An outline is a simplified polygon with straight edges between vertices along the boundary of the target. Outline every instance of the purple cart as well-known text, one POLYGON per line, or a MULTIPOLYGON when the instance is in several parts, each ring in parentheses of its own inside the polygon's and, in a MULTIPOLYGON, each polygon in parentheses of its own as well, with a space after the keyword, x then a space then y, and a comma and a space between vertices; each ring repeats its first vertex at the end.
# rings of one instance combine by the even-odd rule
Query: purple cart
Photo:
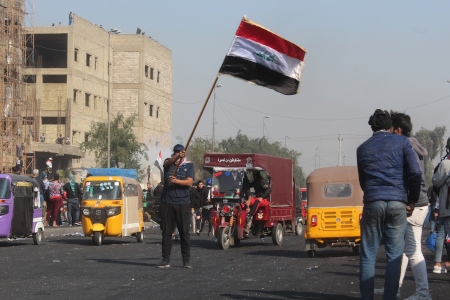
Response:
POLYGON ((44 228, 42 210, 40 199, 39 184, 32 177, 10 174, 0 174, 0 238, 20 238, 33 237, 34 245, 41 245, 44 239, 44 228))

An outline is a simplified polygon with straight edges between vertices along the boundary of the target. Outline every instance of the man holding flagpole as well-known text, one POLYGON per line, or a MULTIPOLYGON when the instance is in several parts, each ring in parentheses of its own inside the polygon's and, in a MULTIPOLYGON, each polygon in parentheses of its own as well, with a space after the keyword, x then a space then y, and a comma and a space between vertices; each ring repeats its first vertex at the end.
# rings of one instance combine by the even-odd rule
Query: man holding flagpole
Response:
POLYGON ((164 184, 163 193, 161 199, 161 221, 160 225, 162 230, 162 262, 157 265, 158 268, 170 268, 170 257, 172 246, 172 234, 176 226, 180 234, 181 244, 181 250, 184 268, 192 268, 190 264, 190 249, 191 243, 189 234, 191 218, 190 193, 190 188, 193 182, 195 175, 194 167, 193 163, 186 161, 185 154, 185 149, 183 145, 178 144, 174 146, 172 155, 164 161, 164 184))

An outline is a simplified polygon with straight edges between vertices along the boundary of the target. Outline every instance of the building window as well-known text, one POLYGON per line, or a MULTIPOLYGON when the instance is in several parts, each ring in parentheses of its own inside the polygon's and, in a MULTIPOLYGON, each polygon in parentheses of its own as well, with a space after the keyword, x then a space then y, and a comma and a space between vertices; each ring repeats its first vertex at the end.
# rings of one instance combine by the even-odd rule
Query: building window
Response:
POLYGON ((95 69, 97 69, 98 57, 95 57, 94 68, 95 69))
POLYGON ((150 79, 153 80, 153 76, 154 70, 153 68, 150 68, 150 79))
POLYGON ((91 61, 91 55, 87 53, 86 54, 86 66, 88 66, 88 68, 91 64, 90 59, 91 61))
POLYGON ((150 104, 149 109, 149 116, 153 116, 153 106, 154 105, 150 104))
POLYGON ((86 93, 85 96, 85 106, 88 107, 90 106, 90 98, 91 94, 86 93))
POLYGON ((145 77, 147 77, 148 79, 149 75, 149 66, 145 65, 145 77))
POLYGON ((78 92, 75 88, 73 91, 73 102, 76 103, 77 101, 77 94, 78 92))
POLYGON ((159 84, 160 76, 160 71, 158 71, 157 74, 157 81, 159 84))
POLYGON ((78 53, 79 49, 75 48, 74 51, 74 61, 78 61, 78 53))
POLYGON ((156 118, 160 117, 159 116, 159 113, 160 107, 156 107, 156 118))

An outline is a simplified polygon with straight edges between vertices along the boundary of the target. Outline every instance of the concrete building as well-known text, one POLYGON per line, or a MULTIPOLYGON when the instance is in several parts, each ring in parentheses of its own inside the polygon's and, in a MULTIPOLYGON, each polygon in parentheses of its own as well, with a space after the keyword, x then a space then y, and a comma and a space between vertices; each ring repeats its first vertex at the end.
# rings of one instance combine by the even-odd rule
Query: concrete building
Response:
POLYGON ((111 122, 119 111, 126 117, 132 114, 138 115, 134 130, 139 142, 146 144, 150 148, 170 148, 170 137, 172 122, 172 66, 171 51, 154 40, 142 34, 118 34, 117 30, 106 30, 74 14, 72 26, 55 26, 27 28, 28 35, 34 35, 34 60, 25 71, 28 76, 34 79, 34 86, 37 102, 37 137, 46 136, 45 143, 36 138, 32 146, 36 159, 36 167, 42 170, 48 157, 53 157, 54 169, 66 169, 70 167, 96 167, 93 154, 81 151, 79 145, 88 138, 87 133, 91 128, 92 122, 108 122, 108 97, 110 101, 110 116, 111 122), (58 144, 57 139, 61 135, 64 139, 64 144, 58 144), (108 74, 108 61, 111 66, 108 74))

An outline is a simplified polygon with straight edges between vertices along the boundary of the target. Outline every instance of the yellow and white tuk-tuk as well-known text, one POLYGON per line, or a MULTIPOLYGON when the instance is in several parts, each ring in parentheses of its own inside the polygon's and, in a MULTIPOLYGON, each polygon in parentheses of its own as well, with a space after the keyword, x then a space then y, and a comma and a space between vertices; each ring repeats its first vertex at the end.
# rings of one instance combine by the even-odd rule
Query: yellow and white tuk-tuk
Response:
POLYGON ((95 245, 101 245, 104 237, 122 237, 135 235, 138 242, 143 242, 144 236, 144 229, 142 200, 143 194, 139 182, 131 178, 119 176, 90 176, 84 181, 81 213, 82 211, 82 225, 85 236, 91 236, 95 245))
POLYGON ((343 166, 339 167, 330 167, 318 169, 312 172, 306 179, 308 197, 307 220, 305 235, 306 250, 309 257, 315 257, 317 248, 323 248, 327 246, 336 247, 352 247, 355 253, 359 253, 360 242, 361 238, 360 223, 363 207, 363 192, 359 184, 358 171, 356 166, 343 166))

